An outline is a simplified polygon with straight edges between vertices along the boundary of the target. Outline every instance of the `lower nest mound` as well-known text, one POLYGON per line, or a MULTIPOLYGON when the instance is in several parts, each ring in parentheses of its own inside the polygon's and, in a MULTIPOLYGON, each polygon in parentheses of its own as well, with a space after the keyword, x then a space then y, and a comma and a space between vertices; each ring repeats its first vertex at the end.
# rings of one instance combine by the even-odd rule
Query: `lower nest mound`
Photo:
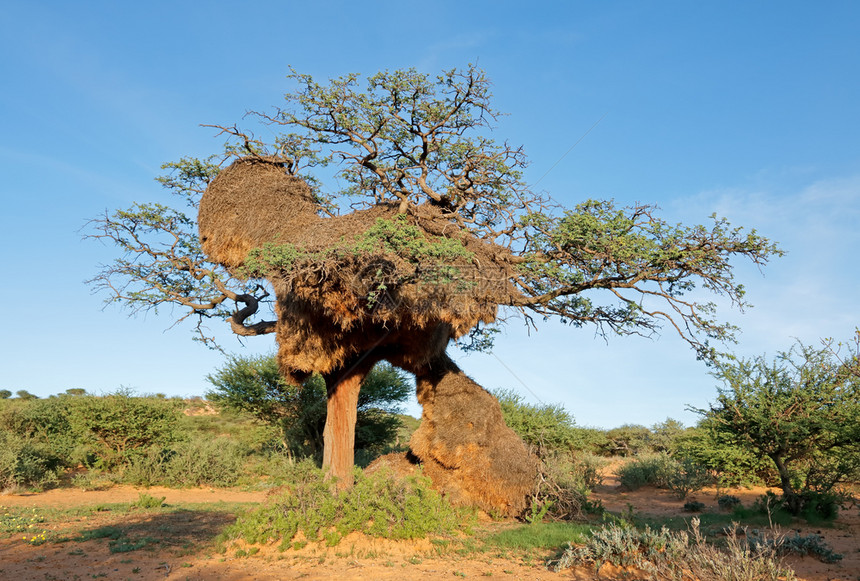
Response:
MULTIPOLYGON (((430 371, 417 377, 418 397, 423 409, 422 422, 410 441, 410 455, 422 465, 424 475, 430 478, 435 488, 445 494, 449 501, 457 505, 476 506, 489 513, 518 516, 527 508, 528 496, 532 491, 538 474, 538 460, 526 450, 522 441, 504 422, 500 406, 495 398, 461 371, 451 360, 444 356, 427 367, 430 371)), ((393 455, 381 458, 372 465, 386 465, 402 474, 413 470, 407 458, 393 455)))

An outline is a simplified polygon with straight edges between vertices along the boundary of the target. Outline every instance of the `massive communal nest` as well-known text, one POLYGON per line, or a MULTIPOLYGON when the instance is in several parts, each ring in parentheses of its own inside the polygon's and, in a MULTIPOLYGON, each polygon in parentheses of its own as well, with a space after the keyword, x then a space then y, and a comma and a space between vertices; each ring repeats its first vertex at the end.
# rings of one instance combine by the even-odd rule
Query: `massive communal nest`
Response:
POLYGON ((498 401, 465 375, 445 354, 447 344, 480 324, 494 321, 499 303, 509 303, 516 291, 510 282, 512 271, 508 251, 458 228, 440 209, 428 203, 401 213, 396 206, 383 204, 336 217, 324 217, 307 183, 288 174, 277 160, 241 159, 221 172, 208 188, 200 203, 199 224, 202 248, 211 260, 223 264, 237 277, 265 277, 272 283, 276 295, 278 359, 284 377, 297 383, 314 371, 335 377, 360 361, 363 368, 383 359, 416 374, 419 400, 423 407, 422 424, 412 437, 410 455, 384 457, 378 461, 401 471, 411 471, 416 457, 434 483, 452 502, 477 506, 491 512, 514 515, 523 511, 537 472, 536 460, 529 456, 521 440, 504 423, 498 401))
POLYGON ((199 225, 202 247, 211 260, 225 265, 235 277, 263 276, 273 283, 277 299, 279 361, 284 372, 298 378, 313 372, 328 373, 342 366, 355 356, 373 350, 375 358, 384 359, 413 372, 421 371, 427 363, 442 354, 448 342, 467 333, 478 324, 495 321, 499 303, 509 303, 516 290, 512 284, 508 250, 475 237, 455 225, 438 207, 425 203, 400 214, 396 205, 382 204, 336 217, 323 217, 310 188, 302 179, 289 175, 277 160, 244 158, 223 170, 210 185, 200 204, 199 225))

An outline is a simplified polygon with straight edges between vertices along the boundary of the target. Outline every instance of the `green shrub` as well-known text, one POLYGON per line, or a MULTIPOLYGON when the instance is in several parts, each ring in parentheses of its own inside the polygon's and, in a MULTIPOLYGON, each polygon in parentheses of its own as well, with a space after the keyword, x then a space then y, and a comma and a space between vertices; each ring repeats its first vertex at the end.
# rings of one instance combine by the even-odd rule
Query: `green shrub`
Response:
POLYGON ((619 482, 623 487, 629 490, 634 490, 647 485, 663 488, 668 488, 672 477, 680 471, 680 464, 666 453, 644 454, 620 466, 617 471, 619 482))
POLYGON ((701 502, 697 501, 687 501, 683 507, 684 511, 689 512, 700 512, 704 510, 705 504, 701 502))
POLYGON ((606 437, 605 454, 612 456, 630 457, 645 453, 652 452, 653 434, 647 427, 633 424, 626 424, 619 427, 606 431, 606 437))
POLYGON ((120 481, 130 484, 141 486, 164 485, 174 487, 203 486, 235 486, 243 476, 249 451, 243 444, 228 437, 204 438, 198 436, 190 441, 178 442, 168 447, 152 446, 131 458, 121 472, 120 481))
POLYGON ((126 390, 120 390, 104 397, 84 396, 66 396, 67 400, 72 403, 69 407, 69 422, 74 432, 85 435, 96 455, 95 466, 110 470, 129 464, 136 456, 144 455, 151 446, 166 446, 178 439, 176 428, 181 415, 181 401, 149 397, 136 397, 126 390))
POLYGON ((707 468, 688 458, 684 458, 677 462, 677 467, 675 471, 668 476, 668 481, 665 486, 673 491, 679 498, 684 499, 691 492, 697 491, 713 483, 715 479, 711 473, 707 468))
POLYGON ((145 493, 139 493, 138 500, 133 503, 134 507, 145 509, 159 508, 163 506, 166 497, 154 497, 145 493))
POLYGON ((243 468, 250 451, 240 443, 228 437, 220 437, 215 439, 199 438, 186 442, 175 443, 165 467, 164 479, 169 486, 233 486, 238 483, 244 472, 243 468))
POLYGON ((860 332, 857 343, 845 354, 839 355, 829 343, 821 347, 806 346, 798 341, 790 350, 778 354, 772 362, 761 356, 748 360, 729 357, 717 364, 714 375, 725 383, 708 410, 695 410, 708 420, 711 431, 718 434, 729 444, 742 448, 762 459, 769 459, 778 473, 786 508, 795 515, 807 510, 809 503, 803 496, 809 493, 829 493, 839 484, 857 477, 860 472, 860 373, 860 332))
POLYGON ((35 488, 40 489, 57 482, 63 470, 61 459, 55 455, 44 445, 27 438, 18 436, 9 432, 0 431, 0 490, 19 487, 35 488))
POLYGON ((718 505, 720 509, 730 511, 741 505, 741 500, 737 497, 733 495, 721 495, 717 500, 718 505))
MULTIPOLYGON (((166 471, 171 454, 170 450, 157 446, 152 446, 134 455, 122 469, 121 472, 115 474, 113 478, 120 482, 137 486, 151 486, 164 484, 166 471)), ((94 469, 95 474, 103 471, 94 469)))
POLYGON ((733 444, 725 434, 714 430, 711 420, 703 419, 697 427, 688 430, 677 438, 675 454, 679 457, 689 458, 698 464, 710 467, 714 472, 720 487, 742 487, 757 486, 777 482, 777 475, 769 459, 758 457, 747 449, 733 444))
MULTIPOLYGON (((246 412, 279 430, 282 443, 290 454, 297 458, 314 457, 321 460, 327 403, 326 386, 322 377, 314 375, 301 386, 286 385, 281 376, 274 356, 234 357, 207 379, 216 388, 206 396, 220 408, 246 412)), ((363 381, 358 401, 355 448, 361 457, 376 457, 395 441, 400 424, 398 414, 400 405, 411 393, 412 387, 405 373, 386 363, 374 367, 363 381)))
POLYGON ((501 389, 492 392, 499 402, 501 407, 504 421, 526 444, 530 448, 540 456, 562 451, 570 451, 583 436, 575 427, 573 417, 561 405, 553 404, 534 405, 525 403, 523 396, 510 389, 501 389))
POLYGON ((666 452, 673 455, 677 450, 679 442, 683 437, 687 431, 683 424, 671 418, 667 418, 665 421, 655 424, 651 429, 651 434, 648 443, 649 448, 655 452, 666 452))
POLYGON ((837 517, 842 497, 833 493, 824 493, 808 491, 800 495, 800 507, 799 511, 790 510, 786 503, 784 496, 778 496, 771 491, 767 491, 764 495, 757 498, 751 509, 760 514, 766 514, 770 515, 782 513, 794 515, 810 522, 831 521, 837 517))
POLYGON ((683 500, 690 492, 698 490, 713 482, 713 477, 707 469, 690 459, 676 460, 664 452, 657 454, 644 454, 626 463, 619 468, 617 474, 621 485, 630 490, 634 490, 646 485, 672 490, 683 500))
POLYGON ((346 534, 355 531, 374 536, 397 539, 412 539, 435 535, 447 535, 463 528, 465 522, 471 522, 470 513, 452 508, 437 492, 430 488, 428 479, 421 477, 396 478, 384 471, 368 475, 356 469, 354 487, 336 493, 332 492, 332 481, 325 478, 324 473, 308 460, 294 465, 290 484, 277 493, 270 496, 265 505, 240 517, 225 533, 225 538, 240 538, 249 543, 260 544, 280 540, 282 550, 290 548, 297 533, 312 541, 325 540, 327 544, 334 545, 346 534))
POLYGON ((86 451, 81 448, 82 434, 70 424, 70 408, 67 396, 47 399, 39 399, 11 400, 0 412, 0 431, 4 431, 20 436, 33 443, 41 445, 53 455, 64 460, 70 465, 80 461, 86 457, 86 451))

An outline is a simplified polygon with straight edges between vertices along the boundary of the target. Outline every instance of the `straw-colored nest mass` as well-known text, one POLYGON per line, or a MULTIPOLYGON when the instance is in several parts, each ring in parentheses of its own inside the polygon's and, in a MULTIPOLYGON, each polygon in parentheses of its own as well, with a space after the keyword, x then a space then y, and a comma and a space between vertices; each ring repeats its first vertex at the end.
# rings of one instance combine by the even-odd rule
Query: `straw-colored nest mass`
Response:
POLYGON ((276 296, 278 359, 284 377, 297 383, 314 371, 328 376, 330 393, 341 388, 336 377, 361 359, 363 368, 383 359, 416 374, 419 400, 423 407, 422 424, 409 444, 413 454, 389 459, 393 467, 410 469, 412 459, 418 458, 434 485, 456 503, 476 505, 488 511, 514 515, 523 511, 538 468, 519 438, 504 423, 498 401, 460 371, 444 353, 448 342, 469 332, 477 323, 494 321, 499 303, 508 303, 515 294, 507 250, 476 238, 454 225, 438 208, 425 204, 401 215, 395 206, 383 204, 337 217, 323 217, 307 183, 286 173, 280 162, 243 158, 221 172, 206 191, 200 203, 199 225, 202 248, 211 260, 223 264, 237 277, 265 277, 272 283, 276 296))
POLYGON ((516 291, 509 281, 511 273, 505 248, 479 240, 454 225, 438 208, 426 203, 400 215, 396 206, 385 204, 335 217, 322 217, 309 186, 301 179, 288 175, 280 163, 262 159, 240 159, 221 172, 208 188, 200 203, 199 225, 202 248, 209 258, 228 267, 237 277, 263 276, 272 282, 277 298, 279 360, 286 373, 332 372, 358 354, 373 350, 375 355, 414 372, 442 353, 449 340, 467 334, 477 323, 494 321, 499 303, 508 303, 516 291))

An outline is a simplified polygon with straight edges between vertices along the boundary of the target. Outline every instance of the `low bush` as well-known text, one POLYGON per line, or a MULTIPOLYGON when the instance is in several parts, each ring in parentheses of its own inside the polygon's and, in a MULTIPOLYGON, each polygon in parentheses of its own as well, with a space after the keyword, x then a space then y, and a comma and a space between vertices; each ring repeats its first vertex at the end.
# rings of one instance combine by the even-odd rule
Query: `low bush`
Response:
POLYGON ((697 501, 689 501, 684 504, 683 509, 687 512, 701 512, 705 509, 705 504, 701 502, 697 501))
POLYGON ((635 490, 647 485, 668 489, 671 477, 679 472, 679 463, 665 453, 658 454, 644 454, 620 466, 617 471, 617 475, 620 485, 629 490, 635 490))
POLYGON ((735 526, 727 531, 726 548, 722 550, 706 542, 699 529, 699 519, 692 518, 689 532, 671 532, 665 528, 655 531, 646 526, 644 530, 611 524, 595 531, 585 545, 578 547, 570 546, 552 566, 557 572, 576 565, 593 564, 597 571, 607 562, 620 567, 633 567, 644 575, 638 578, 656 581, 678 581, 690 579, 701 581, 795 581, 796 577, 793 571, 781 561, 777 547, 779 540, 774 543, 746 543, 738 537, 735 526))
POLYGON ((843 559, 843 555, 834 552, 833 548, 827 544, 821 536, 817 534, 800 535, 796 531, 794 535, 775 539, 761 534, 757 531, 752 531, 747 537, 749 545, 755 548, 763 546, 781 555, 813 556, 825 563, 835 563, 843 559))
POLYGON ((171 486, 235 486, 243 476, 243 470, 249 451, 243 444, 228 437, 220 437, 213 439, 199 438, 175 444, 165 468, 165 482, 171 486))
POLYGON ((691 492, 699 490, 713 482, 713 477, 705 467, 690 459, 677 460, 665 453, 642 455, 623 465, 619 468, 617 474, 621 485, 630 490, 634 490, 647 485, 668 489, 676 493, 682 500, 691 492))
POLYGON ((63 470, 63 462, 46 446, 38 442, 7 432, 0 431, 0 490, 19 488, 32 488, 41 489, 58 482, 63 470))
POLYGON ((310 460, 294 464, 291 482, 269 498, 265 505, 242 516, 224 532, 221 540, 240 539, 256 545, 279 540, 281 550, 290 549, 298 532, 309 541, 323 540, 329 545, 336 545, 345 534, 355 531, 369 535, 397 539, 412 539, 435 535, 448 535, 468 527, 473 520, 473 513, 451 507, 439 493, 430 488, 428 479, 418 476, 399 479, 384 470, 368 475, 359 470, 354 471, 355 483, 352 488, 335 493, 332 490, 333 483, 310 460))
POLYGON ((239 482, 245 472, 245 465, 249 451, 243 444, 229 437, 221 437, 213 439, 197 437, 188 441, 178 442, 167 448, 154 446, 135 456, 121 472, 120 480, 125 483, 142 486, 163 485, 174 487, 204 486, 234 486, 239 482))
POLYGON ((720 509, 730 511, 741 505, 741 500, 737 497, 733 495, 721 495, 717 500, 718 505, 720 509))
POLYGON ((812 523, 824 521, 832 521, 837 517, 842 497, 835 493, 827 493, 807 491, 799 495, 800 499, 800 511, 796 514, 787 507, 784 497, 775 495, 771 490, 761 496, 753 503, 752 510, 762 514, 772 515, 777 514, 791 514, 812 523))

